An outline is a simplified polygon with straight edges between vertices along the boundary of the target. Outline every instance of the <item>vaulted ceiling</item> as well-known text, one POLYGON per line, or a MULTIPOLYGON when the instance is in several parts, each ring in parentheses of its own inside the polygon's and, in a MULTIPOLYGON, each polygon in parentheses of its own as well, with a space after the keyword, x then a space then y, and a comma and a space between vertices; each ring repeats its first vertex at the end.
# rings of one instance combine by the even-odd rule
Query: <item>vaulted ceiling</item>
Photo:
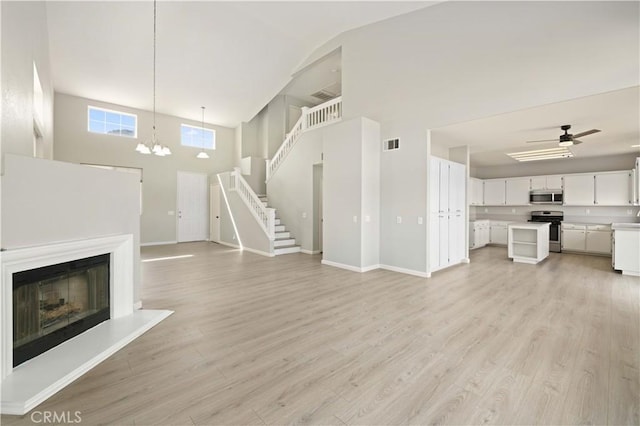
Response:
MULTIPOLYGON (((297 66, 321 44, 343 32, 374 22, 429 6, 435 2, 214 2, 158 1, 157 9, 157 111, 171 115, 199 120, 201 105, 207 106, 207 122, 234 127, 242 121, 248 121, 288 84, 297 66)), ((133 2, 97 1, 75 2, 46 1, 53 79, 55 91, 148 110, 152 109, 153 31, 153 1, 133 2)))

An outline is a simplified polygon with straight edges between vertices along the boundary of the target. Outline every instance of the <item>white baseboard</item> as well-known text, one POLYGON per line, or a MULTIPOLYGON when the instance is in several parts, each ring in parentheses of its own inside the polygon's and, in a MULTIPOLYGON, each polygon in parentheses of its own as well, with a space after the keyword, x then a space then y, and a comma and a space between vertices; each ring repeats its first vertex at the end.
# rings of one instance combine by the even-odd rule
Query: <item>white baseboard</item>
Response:
POLYGON ((372 265, 360 268, 361 272, 366 272, 378 269, 380 269, 380 265, 378 264, 374 264, 376 265, 372 265))
POLYGON ((462 263, 468 263, 466 264, 470 263, 470 258, 463 258, 461 262, 462 263))
POLYGON ((150 246, 165 245, 176 244, 179 242, 175 241, 165 241, 163 242, 155 242, 141 243, 140 246, 150 246))
POLYGON ((379 265, 373 265, 365 267, 360 267, 349 265, 344 264, 323 259, 321 263, 328 266, 331 266, 347 270, 361 273, 380 268, 379 265))
POLYGON ((142 301, 137 301, 139 302, 134 303, 133 309, 135 310, 139 310, 142 309, 142 301))
POLYGON ((238 249, 242 248, 238 245, 237 245, 230 243, 222 241, 218 241, 217 244, 223 245, 229 247, 237 249, 238 249))
POLYGON ((309 250, 301 249, 300 252, 311 255, 319 254, 322 252, 319 250, 309 250))
POLYGON ((247 251, 252 253, 268 257, 274 257, 275 255, 275 253, 270 253, 254 249, 246 247, 242 247, 243 251, 247 251))
POLYGON ((387 265, 382 264, 378 266, 382 269, 391 271, 420 277, 425 278, 430 278, 431 274, 426 272, 419 271, 403 268, 387 265))

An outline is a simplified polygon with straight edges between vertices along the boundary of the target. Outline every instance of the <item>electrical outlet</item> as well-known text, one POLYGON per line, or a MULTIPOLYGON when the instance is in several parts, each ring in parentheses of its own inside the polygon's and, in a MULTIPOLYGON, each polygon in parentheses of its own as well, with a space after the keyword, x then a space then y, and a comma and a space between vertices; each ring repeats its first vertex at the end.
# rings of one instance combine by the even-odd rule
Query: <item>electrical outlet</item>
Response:
POLYGON ((358 221, 358 216, 355 216, 354 214, 353 219, 353 223, 357 223, 358 221))
POLYGON ((590 209, 586 209, 585 214, 588 215, 590 214, 590 209))
POLYGON ((305 219, 307 218, 307 214, 306 212, 302 212, 302 218, 305 219))
POLYGON ((631 209, 627 209, 627 215, 632 215, 633 213, 631 209))
POLYGON ((170 216, 174 216, 175 215, 175 211, 168 211, 168 215, 170 216))
POLYGON ((484 208, 484 213, 488 213, 489 209, 488 211, 488 208, 484 208))
POLYGON ((514 208, 512 208, 511 211, 512 214, 515 214, 516 213, 516 209, 514 208))

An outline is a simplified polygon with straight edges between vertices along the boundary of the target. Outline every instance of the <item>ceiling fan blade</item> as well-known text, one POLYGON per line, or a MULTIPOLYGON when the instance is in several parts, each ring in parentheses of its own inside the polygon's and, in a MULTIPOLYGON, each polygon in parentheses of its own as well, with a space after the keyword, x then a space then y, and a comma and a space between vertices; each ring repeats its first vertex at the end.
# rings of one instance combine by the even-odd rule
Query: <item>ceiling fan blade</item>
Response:
POLYGON ((572 141, 573 143, 573 145, 577 145, 583 143, 583 141, 578 140, 574 138, 572 141))
POLYGON ((557 142, 558 140, 556 137, 555 139, 541 140, 530 141, 526 141, 526 143, 531 143, 548 142, 557 142))
POLYGON ((578 138, 596 133, 601 132, 601 130, 596 129, 592 129, 590 130, 573 135, 574 141, 577 137, 578 138))

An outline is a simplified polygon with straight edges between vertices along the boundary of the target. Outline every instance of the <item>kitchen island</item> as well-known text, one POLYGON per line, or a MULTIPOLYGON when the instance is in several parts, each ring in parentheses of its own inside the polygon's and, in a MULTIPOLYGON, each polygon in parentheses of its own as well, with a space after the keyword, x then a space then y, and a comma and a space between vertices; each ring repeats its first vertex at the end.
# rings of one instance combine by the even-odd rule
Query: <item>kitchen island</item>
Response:
POLYGON ((548 257, 549 253, 549 230, 551 223, 547 222, 517 222, 508 224, 508 256, 515 262, 536 264, 548 257))
POLYGON ((612 223, 613 237, 613 256, 612 260, 613 268, 620 271, 625 275, 640 276, 640 223, 612 223))

